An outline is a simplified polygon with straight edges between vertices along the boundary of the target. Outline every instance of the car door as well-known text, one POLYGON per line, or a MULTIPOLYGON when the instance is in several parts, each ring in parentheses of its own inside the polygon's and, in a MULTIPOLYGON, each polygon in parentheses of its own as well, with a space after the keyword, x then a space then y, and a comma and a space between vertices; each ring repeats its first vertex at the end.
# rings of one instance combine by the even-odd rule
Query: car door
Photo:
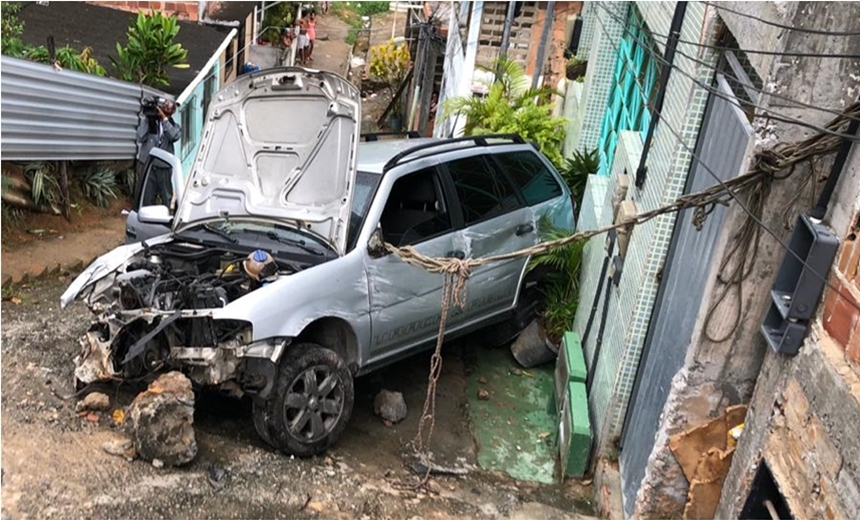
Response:
MULTIPOLYGON (((370 356, 373 362, 409 349, 417 344, 431 340, 437 335, 440 318, 443 276, 403 262, 397 255, 389 254, 378 258, 367 256, 365 262, 368 283, 372 332, 370 356)), ((448 256, 465 248, 462 234, 455 231, 456 215, 452 213, 441 175, 436 166, 427 166, 398 177, 392 181, 387 175, 379 189, 375 206, 376 220, 381 228, 385 241, 396 246, 411 246, 419 253, 432 257, 448 256)))
POLYGON ((146 206, 144 200, 147 189, 151 189, 155 181, 153 173, 154 168, 170 169, 172 173, 171 177, 175 196, 179 199, 184 182, 181 164, 176 156, 155 147, 150 153, 142 178, 138 180, 135 191, 132 208, 127 214, 126 223, 126 243, 135 243, 170 232, 172 218, 169 207, 163 204, 146 206))
MULTIPOLYGON (((463 220, 466 249, 462 252, 468 257, 477 258, 506 253, 530 247, 536 243, 537 237, 534 213, 525 203, 521 195, 498 163, 485 154, 460 157, 444 162, 443 166, 450 179, 463 220)), ((467 282, 468 304, 460 322, 476 322, 513 306, 527 259, 519 258, 510 260, 495 262, 475 268, 467 282)))

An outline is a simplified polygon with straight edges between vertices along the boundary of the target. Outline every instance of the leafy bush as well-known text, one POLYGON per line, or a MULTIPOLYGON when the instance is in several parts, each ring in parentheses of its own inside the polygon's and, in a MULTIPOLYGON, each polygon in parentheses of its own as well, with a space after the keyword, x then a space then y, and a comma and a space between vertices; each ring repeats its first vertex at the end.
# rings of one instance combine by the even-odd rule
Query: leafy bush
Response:
POLYGON ((559 168, 563 163, 561 148, 565 134, 565 119, 553 116, 550 101, 557 91, 548 87, 530 88, 529 84, 530 80, 521 66, 509 59, 500 59, 493 68, 479 67, 495 73, 493 82, 487 84, 488 92, 483 98, 474 96, 451 98, 444 103, 442 109, 445 116, 457 114, 466 117, 464 135, 473 135, 493 133, 515 133, 527 140, 535 142, 543 153, 559 168))
MULTIPOLYGON (((60 67, 69 70, 93 74, 100 76, 106 76, 106 71, 92 55, 92 47, 86 47, 81 53, 67 45, 56 50, 56 59, 60 67)), ((47 48, 43 46, 37 46, 35 47, 28 47, 24 52, 23 57, 32 61, 43 63, 51 63, 49 52, 47 48)))
POLYGON ((25 176, 29 179, 31 186, 31 195, 34 203, 38 206, 51 206, 60 200, 60 190, 59 183, 55 175, 53 163, 47 162, 35 162, 25 165, 24 171, 25 176))
POLYGON ((408 73, 411 59, 408 47, 405 43, 401 43, 398 47, 392 40, 387 43, 378 46, 370 48, 370 67, 369 69, 371 77, 385 82, 393 95, 394 91, 403 81, 408 73))
POLYGON ((153 87, 169 86, 168 67, 188 68, 187 57, 187 50, 174 40, 180 29, 176 16, 166 16, 157 11, 149 15, 140 12, 128 28, 127 37, 128 44, 124 48, 118 41, 116 45, 118 59, 110 58, 122 80, 139 83, 153 87))
POLYGON ((116 199, 117 177, 117 173, 107 167, 99 167, 89 172, 82 177, 80 183, 83 191, 86 197, 97 205, 101 207, 107 206, 109 199, 116 199))
POLYGON ((583 81, 587 68, 587 61, 574 57, 568 60, 566 64, 566 78, 575 81, 583 81))
POLYGON ((572 197, 577 201, 577 207, 580 207, 584 193, 588 176, 597 173, 599 166, 599 157, 597 148, 583 154, 579 151, 574 151, 573 156, 565 160, 564 168, 560 169, 560 173, 570 189, 572 197))
MULTIPOLYGON (((541 282, 541 290, 545 297, 545 309, 542 316, 544 329, 549 339, 557 344, 566 330, 569 330, 573 323, 579 303, 579 278, 585 241, 578 241, 533 258, 528 266, 530 270, 540 266, 548 266, 550 271, 541 282)), ((541 240, 551 241, 567 237, 569 232, 552 224, 548 218, 542 218, 539 225, 541 240)))
POLYGON ((361 1, 359 2, 352 2, 357 13, 362 16, 369 16, 386 12, 390 9, 390 2, 384 1, 361 1))

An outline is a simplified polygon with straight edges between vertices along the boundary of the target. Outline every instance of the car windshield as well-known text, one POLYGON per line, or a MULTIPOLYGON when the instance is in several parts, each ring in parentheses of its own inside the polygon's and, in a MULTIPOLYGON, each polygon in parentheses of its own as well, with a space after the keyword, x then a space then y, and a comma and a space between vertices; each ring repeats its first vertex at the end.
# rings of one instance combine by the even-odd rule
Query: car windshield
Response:
POLYGON ((348 249, 350 250, 355 247, 355 243, 369 207, 380 181, 381 176, 377 174, 359 171, 356 177, 356 183, 353 196, 349 226, 348 249))

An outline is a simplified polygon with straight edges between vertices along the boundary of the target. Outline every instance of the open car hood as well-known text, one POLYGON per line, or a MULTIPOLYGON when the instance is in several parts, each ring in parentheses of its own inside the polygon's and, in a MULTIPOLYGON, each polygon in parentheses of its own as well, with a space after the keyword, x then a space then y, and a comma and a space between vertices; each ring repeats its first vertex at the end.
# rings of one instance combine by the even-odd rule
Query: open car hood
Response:
POLYGON ((317 236, 341 255, 345 253, 350 206, 356 173, 356 163, 360 129, 360 96, 357 88, 337 74, 295 67, 272 69, 240 77, 217 93, 211 101, 199 151, 187 181, 174 221, 174 230, 178 231, 200 222, 237 217, 251 217, 276 221, 317 236))

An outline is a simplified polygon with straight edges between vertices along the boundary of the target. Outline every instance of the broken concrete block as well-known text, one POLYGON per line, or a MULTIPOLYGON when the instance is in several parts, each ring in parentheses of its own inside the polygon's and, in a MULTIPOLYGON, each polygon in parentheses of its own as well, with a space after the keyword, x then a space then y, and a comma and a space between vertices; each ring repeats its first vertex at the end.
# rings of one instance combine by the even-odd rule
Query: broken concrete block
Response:
POLYGON ((477 398, 480 400, 485 400, 485 401, 490 399, 490 395, 488 391, 482 388, 477 390, 477 398))
POLYGON ((110 406, 110 398, 106 394, 98 392, 89 393, 83 400, 76 402, 75 411, 79 412, 87 410, 92 411, 102 411, 107 410, 110 406))
POLYGON ((179 372, 174 371, 161 376, 149 385, 148 389, 137 396, 132 403, 128 414, 134 447, 140 457, 155 464, 155 459, 167 466, 180 466, 193 460, 197 453, 197 445, 193 427, 194 397, 191 382, 187 377, 179 372))
POLYGON ((402 393, 383 390, 374 398, 374 412, 385 420, 396 423, 404 419, 407 414, 407 407, 404 399, 402 393))

